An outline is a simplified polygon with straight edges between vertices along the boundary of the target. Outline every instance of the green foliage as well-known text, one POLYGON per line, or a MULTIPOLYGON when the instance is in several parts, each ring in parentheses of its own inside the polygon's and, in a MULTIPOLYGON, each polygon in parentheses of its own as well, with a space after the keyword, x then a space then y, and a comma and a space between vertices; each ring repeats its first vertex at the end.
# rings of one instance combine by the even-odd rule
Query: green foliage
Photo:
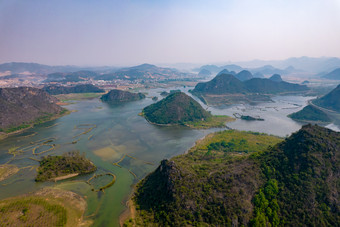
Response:
POLYGON ((318 126, 306 125, 299 131, 278 144, 281 139, 257 133, 240 132, 232 130, 215 133, 198 142, 187 154, 175 157, 170 161, 163 160, 158 169, 138 184, 134 200, 136 204, 137 212, 136 223, 140 225, 173 226, 243 226, 338 226, 340 222, 340 215, 339 198, 336 193, 340 190, 339 178, 340 170, 340 134, 318 126), (241 153, 236 149, 244 149, 244 145, 249 148, 250 154, 241 153), (225 152, 226 148, 231 151, 225 152))
POLYGON ((250 225, 253 226, 261 226, 270 225, 276 227, 274 226, 279 226, 280 222, 280 220, 278 216, 279 210, 279 206, 277 202, 277 196, 279 191, 278 184, 277 180, 273 179, 270 179, 258 193, 254 198, 253 200, 254 206, 254 215, 255 217, 250 221, 250 225))
POLYGON ((157 223, 162 226, 205 226, 209 225, 226 226, 230 226, 235 222, 246 225, 251 218, 252 211, 250 206, 252 195, 256 195, 254 189, 258 188, 261 181, 259 173, 260 171, 260 165, 252 159, 245 152, 239 153, 247 149, 250 152, 259 151, 282 140, 279 138, 262 134, 255 135, 249 132, 241 132, 234 130, 219 132, 209 135, 190 150, 188 154, 179 156, 172 159, 172 161, 163 161, 161 165, 155 172, 151 174, 138 185, 135 199, 140 217, 143 221, 139 225, 147 225, 151 223, 157 223))
POLYGON ((306 125, 299 132, 295 133, 284 141, 265 153, 260 157, 262 174, 266 177, 267 182, 255 198, 260 195, 262 190, 272 212, 263 211, 254 198, 254 204, 256 208, 254 223, 256 223, 256 217, 265 216, 268 223, 274 226, 283 224, 287 225, 330 226, 336 226, 340 221, 339 213, 338 198, 334 198, 330 192, 340 190, 337 177, 340 171, 339 163, 340 137, 339 133, 333 132, 327 129, 316 126, 306 125))
POLYGON ((32 126, 29 124, 24 124, 14 127, 9 128, 4 130, 6 132, 4 133, 9 133, 21 130, 27 128, 28 128, 32 126))
POLYGON ((76 173, 80 174, 84 174, 92 172, 96 170, 96 168, 90 160, 86 159, 84 154, 80 155, 79 151, 73 151, 65 153, 61 156, 51 156, 43 157, 41 161, 39 162, 40 166, 37 170, 38 174, 35 180, 38 181, 46 181, 57 177, 76 173))
POLYGON ((331 122, 331 120, 326 113, 311 105, 309 105, 305 107, 302 110, 292 114, 291 114, 287 116, 293 119, 293 120, 306 121, 312 121, 327 122, 331 122))

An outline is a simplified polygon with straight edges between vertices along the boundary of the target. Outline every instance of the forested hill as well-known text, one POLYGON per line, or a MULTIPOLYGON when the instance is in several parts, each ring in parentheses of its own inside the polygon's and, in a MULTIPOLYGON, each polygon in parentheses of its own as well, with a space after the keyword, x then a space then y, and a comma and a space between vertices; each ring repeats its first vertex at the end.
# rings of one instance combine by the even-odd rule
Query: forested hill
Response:
POLYGON ((177 92, 172 94, 171 94, 165 98, 158 102, 144 108, 143 113, 144 117, 149 121, 153 123, 160 124, 186 124, 184 123, 206 120, 212 116, 210 113, 203 109, 199 103, 189 96, 182 92, 177 92))
POLYGON ((164 160, 158 168, 138 184, 134 200, 137 208, 136 217, 133 221, 138 225, 173 226, 203 226, 207 225, 218 226, 336 226, 340 223, 339 191, 340 168, 339 164, 340 148, 340 134, 331 130, 317 126, 308 125, 276 145, 273 145, 281 140, 266 135, 233 131, 226 131, 207 136, 204 140, 200 141, 187 154, 176 157, 169 161, 164 160))

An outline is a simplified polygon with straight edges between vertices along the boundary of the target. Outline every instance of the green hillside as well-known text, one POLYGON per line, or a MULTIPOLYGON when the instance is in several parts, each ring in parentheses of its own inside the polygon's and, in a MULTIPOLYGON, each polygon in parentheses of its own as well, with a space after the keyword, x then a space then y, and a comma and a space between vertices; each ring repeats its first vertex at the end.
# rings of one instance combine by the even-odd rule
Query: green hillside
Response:
POLYGON ((169 160, 164 160, 158 168, 138 184, 134 199, 136 207, 136 214, 134 219, 130 220, 127 224, 162 226, 286 226, 335 226, 340 223, 339 208, 339 176, 340 134, 318 126, 307 125, 283 141, 279 138, 261 134, 233 131, 226 131, 213 134, 200 141, 187 154, 178 156, 169 160))
POLYGON ((323 122, 331 122, 331 120, 326 113, 311 105, 308 105, 301 110, 297 112, 293 113, 287 116, 295 120, 300 121, 323 122))
POLYGON ((318 99, 314 100, 313 99, 313 103, 321 107, 335 111, 340 112, 340 86, 339 84, 336 88, 326 95, 318 99))
POLYGON ((143 109, 142 114, 149 122, 160 125, 185 125, 190 127, 199 128, 221 127, 225 126, 225 122, 232 119, 232 118, 225 116, 215 116, 211 115, 208 111, 204 110, 199 103, 189 96, 182 92, 177 92, 170 95, 156 103, 152 104, 148 106, 143 109))

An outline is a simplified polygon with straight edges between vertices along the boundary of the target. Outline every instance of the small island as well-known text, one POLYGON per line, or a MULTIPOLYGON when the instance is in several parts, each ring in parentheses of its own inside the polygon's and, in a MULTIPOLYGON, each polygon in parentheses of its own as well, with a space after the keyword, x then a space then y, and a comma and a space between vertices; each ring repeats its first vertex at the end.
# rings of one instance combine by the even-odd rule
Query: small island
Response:
POLYGON ((259 117, 254 117, 247 115, 241 115, 240 119, 248 121, 264 121, 264 119, 259 117))
POLYGON ((80 154, 79 151, 72 151, 63 154, 62 156, 51 156, 43 157, 39 163, 40 165, 37 170, 38 173, 35 181, 45 181, 52 180, 56 181, 74 177, 80 174, 85 174, 93 172, 96 170, 96 166, 89 160, 85 158, 85 156, 80 154))
POLYGON ((146 97, 144 94, 140 93, 134 93, 126 91, 115 89, 114 89, 105 94, 101 97, 101 99, 102 101, 110 103, 120 103, 133 101, 137 101, 145 98, 146 97))
POLYGON ((209 112, 203 109, 199 103, 189 96, 182 92, 176 92, 168 96, 160 101, 149 106, 145 107, 140 115, 144 116, 148 122, 154 124, 163 126, 182 125, 187 126, 193 128, 204 128, 221 127, 225 127, 225 123, 229 121, 233 121, 234 119, 230 117, 226 116, 214 116, 209 112))

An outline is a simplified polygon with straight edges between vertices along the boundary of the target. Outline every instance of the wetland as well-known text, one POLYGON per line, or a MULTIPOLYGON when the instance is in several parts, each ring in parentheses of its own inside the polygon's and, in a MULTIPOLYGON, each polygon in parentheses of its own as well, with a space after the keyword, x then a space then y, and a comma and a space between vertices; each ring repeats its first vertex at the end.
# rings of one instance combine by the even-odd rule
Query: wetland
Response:
MULTIPOLYGON (((63 117, 31 128, 21 134, 11 136, 4 140, 0 141, 0 165, 7 167, 15 168, 11 175, 7 176, 0 181, 0 200, 36 192, 47 187, 75 192, 84 198, 87 205, 84 211, 84 220, 91 222, 93 226, 119 226, 119 217, 127 208, 127 203, 132 192, 134 185, 148 174, 157 168, 161 160, 170 158, 184 153, 194 145, 196 141, 213 132, 224 130, 226 128, 204 129, 196 130, 181 126, 164 127, 148 123, 144 118, 138 115, 143 108, 153 103, 152 96, 162 100, 161 92, 165 89, 148 89, 140 92, 147 92, 147 98, 142 100, 114 105, 101 102, 99 98, 84 100, 73 101, 65 107, 73 113, 63 117), (51 155, 60 155, 74 150, 78 150, 94 163, 97 169, 94 173, 86 174, 54 182, 35 182, 39 161, 44 156, 51 155)), ((265 121, 243 121, 239 119, 226 125, 234 129, 272 134, 277 136, 284 137, 301 128, 301 124, 290 119, 287 115, 302 109, 311 97, 293 96, 279 96, 273 98, 273 102, 259 104, 255 106, 241 104, 216 108, 206 106, 194 97, 203 107, 215 115, 227 115, 232 117, 234 113, 261 117, 265 121)), ((188 93, 189 88, 176 88, 188 93)), ((338 126, 332 124, 333 128, 338 126)))

